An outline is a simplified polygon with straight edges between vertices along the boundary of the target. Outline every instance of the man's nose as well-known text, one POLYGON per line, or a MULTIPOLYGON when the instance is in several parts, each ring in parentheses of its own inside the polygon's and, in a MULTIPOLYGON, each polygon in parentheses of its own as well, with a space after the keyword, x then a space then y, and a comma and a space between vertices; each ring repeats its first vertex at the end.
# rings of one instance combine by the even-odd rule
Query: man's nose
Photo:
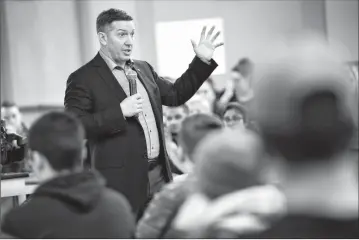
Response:
POLYGON ((127 38, 126 42, 125 43, 126 45, 131 46, 133 45, 134 39, 130 34, 127 38))

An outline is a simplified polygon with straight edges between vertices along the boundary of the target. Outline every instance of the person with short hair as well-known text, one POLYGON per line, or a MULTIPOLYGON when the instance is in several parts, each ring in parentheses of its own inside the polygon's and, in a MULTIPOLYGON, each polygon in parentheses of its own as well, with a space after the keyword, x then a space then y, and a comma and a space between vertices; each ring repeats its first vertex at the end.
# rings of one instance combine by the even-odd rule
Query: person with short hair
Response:
POLYGON ((220 119, 211 115, 201 114, 197 114, 188 117, 183 121, 183 125, 179 137, 179 142, 181 150, 183 154, 181 158, 176 163, 176 165, 184 174, 175 178, 174 182, 164 187, 162 191, 158 193, 150 204, 142 219, 140 220, 136 232, 136 238, 178 238, 183 237, 181 233, 172 228, 172 221, 175 217, 178 210, 189 194, 193 185, 193 181, 195 181, 191 175, 195 164, 193 157, 194 150, 201 140, 210 134, 220 130, 222 127, 222 123, 220 119))
POLYGON ((224 123, 226 127, 233 128, 242 127, 246 127, 247 123, 247 110, 240 104, 236 102, 230 102, 226 107, 223 112, 222 118, 224 123))
POLYGON ((192 45, 196 55, 186 71, 174 83, 159 76, 148 62, 130 58, 134 47, 134 38, 137 30, 132 16, 122 10, 111 8, 100 13, 96 22, 96 31, 101 46, 97 55, 88 63, 71 74, 68 78, 64 101, 65 109, 76 114, 81 120, 84 125, 95 168, 103 174, 107 181, 109 186, 127 197, 135 214, 140 217, 148 201, 152 198, 153 194, 161 189, 164 184, 172 181, 172 176, 164 139, 162 105, 175 107, 182 105, 193 96, 203 83, 217 67, 217 63, 212 59, 215 49, 224 43, 214 43, 220 32, 214 33, 214 26, 207 32, 204 26, 199 43, 192 41, 192 45))
POLYGON ((2 147, 1 154, 2 173, 30 171, 28 164, 26 160, 26 140, 28 132, 28 129, 22 119, 22 115, 20 111, 18 106, 13 102, 9 101, 4 101, 1 105, 1 121, 7 136, 7 140, 8 146, 5 151, 2 147))
POLYGON ((267 180, 264 176, 267 161, 261 139, 257 134, 244 128, 226 129, 219 133, 208 135, 196 148, 193 157, 196 163, 193 173, 196 179, 194 190, 183 205, 174 221, 174 228, 185 233, 188 238, 238 238, 243 234, 266 230, 279 218, 285 213, 285 198, 282 192, 272 183, 267 180))
POLYGON ((28 201, 19 207, 12 210, 3 219, 2 228, 3 232, 17 238, 130 238, 134 235, 135 220, 131 212, 131 207, 124 196, 106 187, 106 181, 100 174, 94 171, 83 171, 82 164, 86 153, 84 143, 85 131, 79 120, 69 114, 61 112, 51 112, 39 118, 31 127, 29 133, 29 143, 31 163, 34 173, 41 183, 28 201))
POLYGON ((243 237, 246 238, 302 238, 313 239, 320 238, 324 239, 333 238, 359 238, 357 162, 347 155, 351 144, 354 149, 356 144, 352 134, 356 131, 355 121, 357 117, 358 105, 353 103, 357 97, 350 81, 350 76, 339 54, 328 43, 326 37, 316 36, 306 36, 286 45, 284 49, 280 49, 271 61, 269 66, 259 73, 259 78, 254 88, 256 96, 253 103, 253 114, 260 128, 266 147, 274 157, 272 163, 272 167, 287 198, 288 204, 288 214, 270 229, 262 233, 243 237))

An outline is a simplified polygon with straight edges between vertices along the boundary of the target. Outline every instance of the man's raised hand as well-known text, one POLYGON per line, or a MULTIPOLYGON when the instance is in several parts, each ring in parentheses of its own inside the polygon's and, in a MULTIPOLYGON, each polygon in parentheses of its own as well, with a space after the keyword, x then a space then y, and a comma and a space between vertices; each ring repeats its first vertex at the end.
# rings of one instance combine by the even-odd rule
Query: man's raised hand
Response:
POLYGON ((213 31, 214 33, 215 25, 211 28, 206 37, 206 26, 204 26, 201 35, 200 40, 198 44, 196 44, 194 40, 191 40, 191 41, 194 51, 198 57, 204 61, 209 62, 212 58, 215 49, 220 46, 224 45, 224 43, 222 42, 216 44, 214 43, 220 33, 220 31, 219 31, 212 37, 213 31))

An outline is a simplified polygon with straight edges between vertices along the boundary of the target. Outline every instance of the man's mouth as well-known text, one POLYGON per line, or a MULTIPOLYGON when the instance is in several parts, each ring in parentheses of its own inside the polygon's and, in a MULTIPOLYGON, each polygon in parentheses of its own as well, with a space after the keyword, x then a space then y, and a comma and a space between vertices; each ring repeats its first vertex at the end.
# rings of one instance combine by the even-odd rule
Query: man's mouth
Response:
POLYGON ((132 50, 130 49, 126 49, 128 50, 124 50, 122 51, 126 54, 130 54, 132 50))

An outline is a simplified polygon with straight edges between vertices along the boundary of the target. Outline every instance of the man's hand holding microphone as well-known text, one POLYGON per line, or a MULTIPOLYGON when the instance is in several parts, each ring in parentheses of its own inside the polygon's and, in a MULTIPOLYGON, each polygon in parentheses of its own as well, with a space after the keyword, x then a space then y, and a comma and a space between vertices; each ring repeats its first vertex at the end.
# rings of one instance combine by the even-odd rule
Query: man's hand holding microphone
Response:
POLYGON ((137 82, 136 84, 137 79, 137 75, 136 71, 135 71, 130 68, 126 71, 126 76, 129 82, 129 84, 130 96, 121 102, 121 106, 122 112, 125 117, 131 117, 133 116, 138 117, 138 114, 143 110, 142 106, 143 104, 143 100, 142 96, 138 93, 137 92, 137 82))
POLYGON ((121 102, 121 106, 122 112, 125 117, 131 117, 139 114, 143 110, 142 105, 143 107, 143 100, 142 96, 138 93, 128 97, 121 102))

